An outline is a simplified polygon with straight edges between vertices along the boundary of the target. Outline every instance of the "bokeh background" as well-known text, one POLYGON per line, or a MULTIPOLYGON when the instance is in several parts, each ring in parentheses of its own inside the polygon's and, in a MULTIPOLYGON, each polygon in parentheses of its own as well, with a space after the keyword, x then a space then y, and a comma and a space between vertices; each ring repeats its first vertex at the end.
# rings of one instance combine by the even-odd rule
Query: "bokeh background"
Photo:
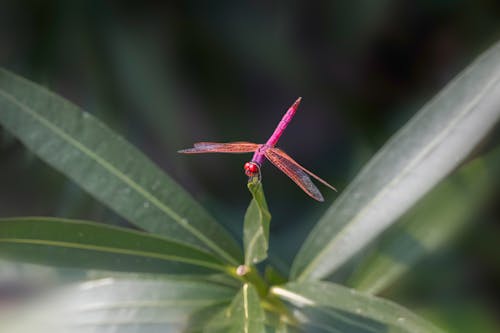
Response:
MULTIPOLYGON (((242 166, 250 155, 211 155, 181 156, 175 152, 201 140, 218 141, 245 140, 264 143, 288 106, 299 96, 303 97, 302 105, 279 144, 302 164, 333 184, 341 191, 382 144, 450 80, 479 54, 500 38, 500 2, 493 0, 461 0, 407 1, 384 0, 326 1, 155 1, 127 2, 87 0, 5 1, 0 1, 0 65, 48 87, 97 116, 137 146, 189 191, 239 238, 243 215, 250 198, 242 166)), ((500 258, 497 245, 500 238, 499 190, 469 229, 434 256, 423 261, 410 272, 402 282, 385 292, 385 296, 417 309, 456 332, 500 332, 500 258)), ((108 223, 125 224, 122 220, 83 192, 74 184, 40 161, 0 127, 0 216, 48 215, 91 219, 108 223)), ((277 262, 286 266, 313 225, 338 194, 321 187, 327 202, 320 204, 310 199, 274 167, 267 164, 263 171, 265 190, 273 218, 271 230, 271 250, 277 262)), ((500 143, 498 128, 475 154, 486 152, 500 143)), ((3 295, 12 290, 3 286, 3 295)))

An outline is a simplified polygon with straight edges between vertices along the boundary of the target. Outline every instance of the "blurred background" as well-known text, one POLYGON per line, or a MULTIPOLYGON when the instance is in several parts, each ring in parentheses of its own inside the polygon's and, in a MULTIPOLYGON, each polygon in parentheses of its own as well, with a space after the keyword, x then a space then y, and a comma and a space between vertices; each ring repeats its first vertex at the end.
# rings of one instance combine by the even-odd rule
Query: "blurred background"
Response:
MULTIPOLYGON (((243 214, 250 199, 242 166, 252 155, 210 155, 182 156, 175 152, 198 141, 265 141, 289 105, 299 96, 304 97, 299 110, 280 142, 280 146, 302 164, 342 190, 383 143, 447 83, 478 55, 500 38, 500 2, 493 0, 375 1, 369 0, 343 1, 137 1, 0 1, 0 65, 50 88, 98 117, 142 150, 194 196, 240 239, 243 214)), ((496 244, 500 238, 500 193, 498 189, 468 229, 432 257, 424 260, 384 295, 420 311, 454 332, 500 332, 500 258, 496 244)), ((43 215, 83 218, 118 224, 126 223, 23 148, 21 144, 0 128, 0 216, 43 215)), ((287 266, 309 231, 338 194, 321 187, 327 203, 320 204, 310 199, 286 177, 270 165, 265 165, 263 176, 268 203, 273 217, 271 229, 271 250, 277 262, 287 266)), ((476 156, 488 151, 500 143, 498 127, 477 151, 476 156)), ((11 286, 0 287, 0 299, 13 290, 11 286)), ((0 264, 0 281, 9 274, 0 264)))

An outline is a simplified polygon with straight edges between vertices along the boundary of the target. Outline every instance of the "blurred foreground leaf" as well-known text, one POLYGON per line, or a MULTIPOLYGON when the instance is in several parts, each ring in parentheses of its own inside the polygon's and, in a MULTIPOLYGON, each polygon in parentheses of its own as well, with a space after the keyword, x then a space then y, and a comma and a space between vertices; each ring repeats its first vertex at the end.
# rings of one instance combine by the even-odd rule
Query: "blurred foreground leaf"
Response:
POLYGON ((236 264, 240 262, 240 249, 224 229, 177 184, 164 173, 139 151, 99 121, 72 104, 42 87, 17 76, 5 70, 0 69, 0 124, 16 136, 30 149, 48 163, 65 174, 96 198, 133 223, 145 230, 203 249, 208 249, 229 263, 236 264))
POLYGON ((180 273, 186 274, 213 271, 224 271, 224 264, 210 254, 189 246, 140 232, 88 222, 53 218, 9 218, 0 220, 0 256, 9 259, 61 267, 86 268, 135 272, 180 273))
POLYGON ((328 276, 402 215, 419 199, 459 164, 492 128, 500 116, 500 42, 482 55, 426 105, 399 131, 390 140, 370 161, 324 215, 306 240, 294 261, 292 269, 292 278, 300 281, 319 279, 328 276))
POLYGON ((397 304, 335 284, 324 282, 292 282, 285 285, 271 288, 271 292, 291 305, 296 318, 301 324, 306 332, 354 332, 358 333, 369 332, 413 332, 423 333, 442 332, 438 328, 397 304))
POLYGON ((262 183, 257 180, 252 180, 248 182, 248 187, 253 197, 247 210, 244 219, 244 234, 245 264, 248 265, 253 265, 267 258, 268 245, 269 239, 269 228, 271 217, 264 195, 262 183))
POLYGON ((56 293, 38 300, 17 312, 1 319, 0 333, 25 332, 51 333, 74 332, 125 332, 129 333, 160 332, 181 332, 189 325, 192 314, 204 308, 220 304, 229 304, 235 293, 234 289, 202 281, 185 281, 173 279, 159 279, 155 280, 139 279, 118 279, 109 278, 91 281, 64 288, 56 293))
POLYGON ((375 253, 362 264, 351 279, 350 285, 359 290, 375 294, 381 291, 408 270, 410 266, 423 256, 432 252, 464 228, 467 223, 473 221, 473 217, 500 182, 500 148, 485 157, 476 159, 463 167, 456 173, 438 186, 413 209, 392 229, 383 237, 375 253))

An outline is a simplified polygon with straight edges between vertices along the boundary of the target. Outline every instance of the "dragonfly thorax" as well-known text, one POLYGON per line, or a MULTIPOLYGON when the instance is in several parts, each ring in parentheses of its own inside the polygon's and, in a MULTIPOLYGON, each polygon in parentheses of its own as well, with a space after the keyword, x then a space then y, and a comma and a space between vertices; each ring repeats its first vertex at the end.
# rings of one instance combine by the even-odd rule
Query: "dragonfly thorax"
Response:
POLYGON ((250 177, 257 176, 260 172, 260 167, 257 163, 250 161, 251 162, 246 162, 244 165, 245 174, 250 177))

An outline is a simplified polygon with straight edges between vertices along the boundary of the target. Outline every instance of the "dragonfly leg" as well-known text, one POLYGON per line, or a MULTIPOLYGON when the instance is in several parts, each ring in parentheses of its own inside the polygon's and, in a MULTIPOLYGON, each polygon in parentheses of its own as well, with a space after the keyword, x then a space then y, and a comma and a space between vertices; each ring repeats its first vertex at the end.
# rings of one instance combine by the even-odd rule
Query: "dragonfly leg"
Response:
POLYGON ((249 183, 256 182, 261 182, 261 178, 262 179, 260 171, 257 174, 249 176, 248 181, 249 183))

